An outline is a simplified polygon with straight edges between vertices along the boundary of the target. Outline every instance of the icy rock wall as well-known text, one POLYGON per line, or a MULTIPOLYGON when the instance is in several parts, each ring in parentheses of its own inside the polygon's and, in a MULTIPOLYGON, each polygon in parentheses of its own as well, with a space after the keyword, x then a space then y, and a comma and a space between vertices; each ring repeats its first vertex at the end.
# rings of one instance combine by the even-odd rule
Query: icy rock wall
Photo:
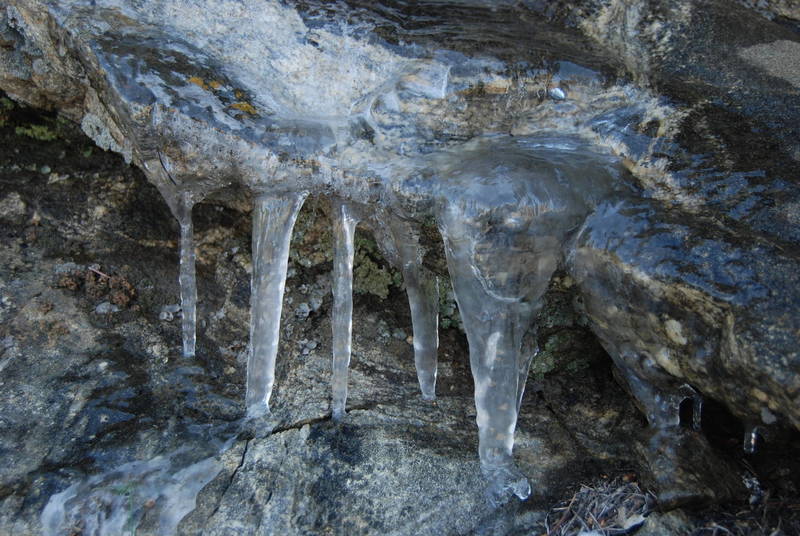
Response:
MULTIPOLYGON (((778 179, 758 190, 763 171, 731 172, 709 169, 705 157, 687 153, 675 137, 687 112, 632 86, 616 84, 600 73, 609 69, 579 34, 556 43, 530 12, 508 6, 459 1, 448 9, 422 4, 416 16, 391 3, 370 8, 340 3, 219 2, 166 0, 145 3, 110 0, 57 2, 12 0, 0 11, 2 35, 0 86, 22 101, 63 110, 103 147, 115 149, 140 168, 159 189, 181 225, 181 293, 184 309, 184 354, 195 353, 195 294, 191 207, 208 196, 234 188, 249 188, 254 198, 252 313, 246 404, 251 419, 267 415, 274 374, 289 239, 296 214, 308 194, 330 196, 335 204, 333 415, 344 415, 350 330, 353 229, 359 220, 382 228, 406 281, 414 324, 415 355, 423 397, 434 398, 437 342, 433 276, 420 268, 419 221, 434 217, 443 237, 448 266, 470 346, 480 440, 479 453, 493 499, 529 495, 528 483, 512 462, 513 436, 531 354, 520 349, 553 271, 564 262, 579 283, 588 318, 655 428, 675 427, 679 402, 698 391, 724 401, 743 418, 775 413, 800 426, 800 358, 793 342, 798 332, 796 255, 767 236, 751 239, 748 230, 733 232, 728 220, 758 222, 759 197, 777 189, 790 198, 796 188, 778 179), (722 223, 704 208, 704 195, 728 218, 722 223)), ((647 69, 647 63, 635 62, 628 69, 647 69)))

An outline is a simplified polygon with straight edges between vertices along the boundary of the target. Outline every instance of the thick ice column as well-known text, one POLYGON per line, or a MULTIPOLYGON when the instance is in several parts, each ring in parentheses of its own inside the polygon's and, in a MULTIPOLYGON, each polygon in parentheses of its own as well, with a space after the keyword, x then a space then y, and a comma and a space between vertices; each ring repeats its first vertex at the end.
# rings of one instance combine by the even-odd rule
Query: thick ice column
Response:
POLYGON ((348 386, 348 372, 351 355, 352 327, 352 311, 353 303, 352 292, 354 249, 354 233, 358 221, 351 207, 340 201, 334 201, 333 212, 334 253, 332 286, 333 300, 332 328, 333 340, 332 383, 332 416, 335 421, 344 417, 348 386))
POLYGON ((269 401, 274 381, 275 363, 278 350, 282 303, 285 286, 292 229, 307 193, 290 193, 279 197, 262 194, 256 198, 253 214, 253 255, 251 289, 251 349, 247 367, 246 400, 247 416, 251 418, 266 415, 269 411, 269 401))
MULTIPOLYGON (((530 495, 530 486, 527 479, 514 463, 512 453, 520 400, 525 378, 520 372, 530 363, 530 356, 521 357, 521 344, 535 308, 521 298, 510 298, 488 290, 479 274, 494 269, 507 269, 508 267, 476 265, 475 242, 480 236, 479 230, 471 228, 459 211, 445 212, 441 221, 449 272, 469 344, 471 367, 475 385, 475 398, 479 436, 479 453, 482 471, 487 479, 489 499, 495 505, 503 504, 511 492, 523 500, 530 495)), ((519 286, 519 280, 511 273, 508 279, 510 287, 519 286)), ((551 272, 540 274, 548 281, 551 272)), ((537 302, 541 296, 527 296, 537 302)))
POLYGON ((196 320, 197 290, 195 266, 196 262, 196 256, 194 251, 192 211, 194 203, 189 193, 185 192, 180 197, 177 204, 176 215, 180 225, 181 232, 179 281, 182 315, 182 340, 184 357, 194 357, 196 345, 196 320))
POLYGON ((415 364, 423 399, 434 400, 437 373, 438 333, 438 287, 436 277, 421 266, 422 255, 417 234, 409 223, 392 217, 389 223, 401 264, 401 269, 408 298, 412 318, 415 364))

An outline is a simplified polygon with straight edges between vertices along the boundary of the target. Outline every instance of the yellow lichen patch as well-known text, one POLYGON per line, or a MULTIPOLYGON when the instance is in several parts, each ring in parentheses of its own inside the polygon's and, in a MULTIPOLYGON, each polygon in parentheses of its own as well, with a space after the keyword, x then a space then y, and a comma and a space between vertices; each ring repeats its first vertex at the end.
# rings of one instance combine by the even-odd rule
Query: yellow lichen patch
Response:
POLYGON ((504 94, 508 93, 512 85, 510 80, 501 80, 494 80, 484 85, 484 89, 485 93, 490 94, 504 94))
POLYGON ((213 80, 208 83, 208 84, 212 89, 216 90, 222 87, 222 83, 216 80, 213 80))
POLYGON ((258 113, 256 109, 249 103, 245 102, 237 102, 233 104, 232 103, 231 107, 237 110, 242 111, 251 115, 257 115, 258 113))
POLYGON ((686 345, 688 341, 684 335, 682 330, 683 328, 681 324, 677 321, 671 318, 669 318, 665 321, 664 325, 666 333, 669 339, 674 343, 681 346, 686 345))
POLYGON ((205 90, 208 90, 209 88, 205 81, 202 78, 194 76, 192 77, 191 77, 187 80, 188 82, 196 85, 201 88, 205 90))
POLYGON ((242 90, 236 89, 235 91, 234 89, 234 94, 235 98, 240 100, 245 98, 246 96, 244 92, 242 90))

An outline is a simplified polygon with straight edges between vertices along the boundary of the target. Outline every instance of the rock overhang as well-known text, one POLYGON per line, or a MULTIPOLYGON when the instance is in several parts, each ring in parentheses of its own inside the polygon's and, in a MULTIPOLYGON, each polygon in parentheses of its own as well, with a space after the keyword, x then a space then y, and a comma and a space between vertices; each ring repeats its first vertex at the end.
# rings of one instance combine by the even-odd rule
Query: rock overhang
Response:
MULTIPOLYGON (((518 36, 512 32, 485 49, 501 51, 495 58, 443 23, 441 41, 430 24, 421 29, 392 25, 394 44, 374 37, 375 13, 353 24, 338 12, 313 19, 287 5, 269 4, 251 21, 247 16, 248 1, 214 4, 219 11, 195 28, 188 15, 207 6, 204 2, 102 3, 99 8, 86 2, 49 3, 51 19, 20 1, 5 16, 28 18, 15 26, 28 30, 41 77, 34 82, 50 96, 49 72, 75 80, 86 92, 84 108, 72 115, 93 114, 97 141, 109 138, 158 185, 176 215, 208 194, 235 183, 272 196, 311 192, 342 198, 354 204, 387 206, 411 219, 432 214, 458 227, 459 237, 485 241, 471 253, 481 286, 493 300, 517 302, 540 290, 535 269, 523 276, 512 294, 505 293, 510 266, 519 269, 520 259, 543 255, 543 274, 561 254, 558 247, 592 210, 610 197, 628 213, 596 210, 580 235, 571 261, 590 304, 589 316, 617 363, 647 379, 657 389, 672 392, 684 381, 727 402, 738 415, 749 418, 769 407, 797 425, 796 382, 797 354, 790 349, 797 330, 789 312, 799 304, 794 291, 776 295, 780 288, 792 289, 796 256, 749 227, 775 190, 786 196, 794 190, 758 173, 709 172, 705 159, 688 157, 670 135, 686 114, 632 86, 611 83, 571 62, 510 62, 502 53, 518 36), (746 224, 742 238, 714 219, 717 213, 746 224), (682 158, 691 162, 688 169, 669 169, 682 158), (506 264, 497 274, 488 269, 496 261, 506 264), (747 241, 767 241, 764 249, 747 241), (591 310, 592 298, 602 305, 591 310)), ((468 18, 469 33, 481 28, 468 18)), ((475 3, 458 3, 465 10, 475 3)))

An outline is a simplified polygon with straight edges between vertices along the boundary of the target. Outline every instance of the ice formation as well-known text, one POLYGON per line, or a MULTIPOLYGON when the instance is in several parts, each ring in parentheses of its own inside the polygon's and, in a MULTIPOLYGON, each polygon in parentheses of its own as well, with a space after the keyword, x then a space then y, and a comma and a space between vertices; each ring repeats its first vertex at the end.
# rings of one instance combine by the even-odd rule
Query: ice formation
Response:
MULTIPOLYGON (((289 34, 308 32, 306 24, 275 3, 253 9, 267 17, 288 16, 278 29, 264 21, 239 22, 286 33, 283 51, 275 51, 269 41, 241 42, 241 49, 218 43, 214 32, 201 37, 202 48, 161 33, 162 14, 180 27, 187 5, 167 0, 142 11, 132 3, 104 0, 91 7, 78 0, 52 8, 55 17, 87 43, 86 58, 103 66, 106 78, 97 89, 99 98, 108 104, 107 129, 122 133, 121 148, 160 189, 181 226, 180 284, 184 356, 195 355, 197 301, 191 215, 193 204, 235 182, 254 192, 250 346, 246 384, 246 414, 252 420, 268 414, 279 341, 281 312, 292 228, 305 196, 315 193, 334 197, 332 414, 336 420, 344 417, 351 346, 353 235, 357 220, 365 218, 381 228, 405 280, 413 322, 415 362, 423 398, 435 398, 438 338, 436 278, 421 266, 422 252, 417 227, 424 218, 435 218, 444 240, 448 267, 469 341, 480 440, 479 455, 494 501, 501 502, 508 493, 527 498, 531 487, 513 463, 514 431, 532 353, 521 353, 521 342, 541 304, 541 297, 563 255, 564 244, 593 206, 617 188, 623 171, 616 159, 587 140, 588 123, 574 121, 619 109, 619 95, 601 94, 590 103, 569 103, 563 91, 527 92, 506 100, 505 109, 490 110, 477 136, 453 122, 455 131, 432 140, 430 120, 444 124, 465 113, 461 95, 476 84, 498 84, 502 63, 455 53, 416 57, 414 46, 399 52, 357 40, 358 28, 316 30, 316 39, 325 39, 326 31, 339 32, 336 42, 320 48, 297 43, 289 34), (274 69, 286 69, 285 58, 319 72, 347 70, 360 81, 326 86, 286 84, 282 74, 263 75, 264 62, 252 63, 255 51, 274 69), (149 26, 119 25, 119 12, 149 26), (549 118, 536 117, 542 98, 549 118), (263 90, 255 94, 243 89, 241 81, 263 90)), ((581 69, 577 81, 589 92, 600 86, 593 71, 581 69)), ((529 68, 528 81, 551 79, 553 73, 529 68)))
POLYGON ((193 203, 189 195, 183 195, 179 201, 178 210, 178 219, 181 231, 180 252, 180 272, 179 281, 182 315, 182 333, 183 353, 184 357, 194 357, 196 347, 196 323, 197 289, 195 267, 196 262, 194 249, 192 211, 193 203))
POLYGON ((253 215, 253 261, 251 291, 251 348, 247 366, 246 405, 248 417, 258 417, 269 413, 269 401, 274 381, 280 329, 280 319, 287 272, 291 234, 297 216, 306 196, 305 192, 288 194, 280 197, 263 194, 256 197, 253 215))
POLYGON ((155 517, 154 534, 169 536, 177 533, 178 523, 195 508, 197 495, 222 469, 222 455, 234 444, 236 435, 222 443, 218 441, 204 442, 192 447, 187 445, 173 452, 145 460, 126 463, 106 472, 76 483, 50 498, 41 515, 42 533, 46 536, 57 536, 73 533, 79 526, 81 534, 96 536, 118 536, 124 534, 135 534, 144 515, 155 517))
MULTIPOLYGON (((562 264, 576 278, 593 328, 617 364, 654 427, 666 429, 680 424, 680 404, 691 397, 696 427, 701 415, 701 396, 682 387, 686 377, 717 392, 728 389, 691 360, 741 354, 728 307, 761 307, 760 284, 718 286, 715 278, 734 267, 760 262, 759 250, 744 249, 725 232, 697 224, 689 228, 656 203, 665 200, 691 213, 693 188, 683 188, 657 155, 677 150, 665 135, 671 129, 671 109, 633 87, 604 83, 598 73, 569 61, 543 61, 534 47, 520 46, 536 33, 511 10, 490 11, 478 1, 453 26, 448 9, 433 10, 441 20, 422 31, 384 20, 381 12, 348 8, 344 3, 243 1, 226 3, 224 15, 208 0, 77 0, 43 3, 31 15, 20 1, 11 0, 14 24, 47 52, 69 47, 79 61, 65 63, 59 74, 85 83, 86 129, 103 146, 113 148, 140 167, 161 192, 181 226, 180 278, 184 356, 195 354, 197 299, 191 217, 193 204, 229 188, 249 189, 254 199, 250 349, 245 406, 251 421, 267 415, 275 374, 290 239, 296 216, 308 194, 333 198, 334 228, 332 414, 338 420, 345 415, 352 326, 353 232, 360 219, 378 227, 405 280, 413 322, 415 362, 423 398, 435 398, 437 333, 435 276, 421 266, 420 222, 434 220, 443 238, 448 269, 468 339, 475 388, 480 458, 493 501, 529 496, 530 486, 513 462, 514 433, 532 352, 521 349, 554 270, 562 264), (24 26, 49 16, 54 37, 24 26), (485 51, 471 44, 477 34, 493 44, 485 51), (695 275, 670 288, 672 273, 695 275), (385 42, 370 32, 381 23, 388 36, 385 42), (694 253, 699 242, 711 253, 694 253)), ((723 392, 743 409, 753 407, 748 393, 723 392)), ((768 348, 756 335, 740 343, 768 348)), ((735 278, 750 277, 749 268, 736 268, 735 278)), ((564 58, 586 54, 577 47, 564 58)), ((780 289, 780 278, 768 284, 780 289)))
POLYGON ((351 355, 352 321, 352 292, 354 252, 354 237, 357 220, 351 207, 342 202, 336 202, 333 209, 333 231, 335 244, 334 250, 332 292, 333 296, 332 326, 333 334, 332 393, 332 416, 336 421, 344 417, 347 395, 347 388, 348 371, 351 355))
POLYGON ((391 243, 396 249, 397 256, 395 263, 400 265, 409 303, 412 319, 415 365, 422 396, 426 400, 435 400, 435 389, 437 373, 438 329, 438 304, 439 296, 437 278, 422 266, 422 250, 419 243, 419 233, 411 223, 397 218, 387 217, 387 226, 391 235, 391 243))

